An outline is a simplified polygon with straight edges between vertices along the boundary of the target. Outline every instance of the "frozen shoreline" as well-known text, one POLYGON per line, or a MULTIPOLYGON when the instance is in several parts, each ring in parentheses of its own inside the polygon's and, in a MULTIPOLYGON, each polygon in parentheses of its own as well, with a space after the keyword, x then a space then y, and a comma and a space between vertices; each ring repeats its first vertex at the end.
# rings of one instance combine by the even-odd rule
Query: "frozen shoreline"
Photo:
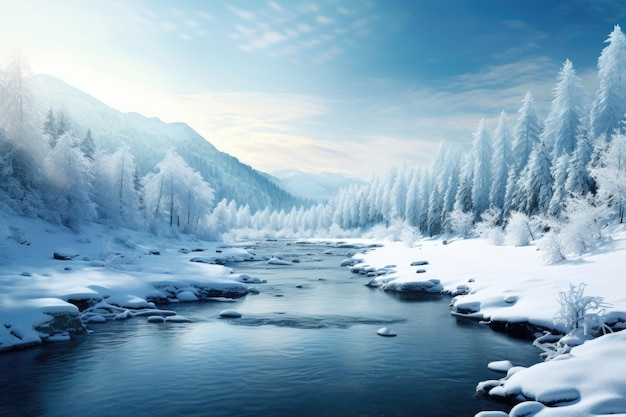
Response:
MULTIPOLYGON (((514 367, 501 379, 478 383, 477 393, 508 401, 515 405, 508 416, 575 416, 626 415, 626 376, 616 370, 626 369, 623 351, 626 346, 626 332, 618 331, 626 328, 626 293, 617 289, 623 287, 623 259, 626 249, 626 234, 623 227, 617 227, 612 234, 613 240, 604 243, 599 249, 578 259, 553 265, 546 265, 537 246, 517 247, 492 245, 483 239, 454 240, 445 243, 440 239, 425 239, 411 247, 399 242, 386 242, 383 248, 353 256, 360 261, 353 266, 346 262, 346 266, 371 277, 370 286, 378 286, 381 290, 435 292, 440 288, 453 296, 451 314, 483 321, 503 330, 510 326, 518 329, 507 332, 531 338, 541 335, 540 329, 549 329, 555 332, 565 332, 563 325, 554 322, 553 318, 559 309, 557 299, 559 292, 567 290, 570 283, 587 283, 587 295, 602 296, 613 306, 608 310, 610 323, 616 332, 584 343, 567 354, 548 362, 541 362, 529 368, 514 367)), ((485 411, 476 415, 482 417, 506 416, 507 413, 485 411)), ((509 360, 515 364, 515 358, 492 358, 496 361, 509 360)), ((542 361, 537 350, 537 360, 542 361)))

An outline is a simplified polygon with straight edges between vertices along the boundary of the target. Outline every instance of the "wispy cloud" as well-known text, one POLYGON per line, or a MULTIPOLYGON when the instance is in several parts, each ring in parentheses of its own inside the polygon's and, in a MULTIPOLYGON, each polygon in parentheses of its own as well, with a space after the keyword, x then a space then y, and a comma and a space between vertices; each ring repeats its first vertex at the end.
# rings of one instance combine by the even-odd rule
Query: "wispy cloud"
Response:
POLYGON ((356 5, 348 9, 344 7, 335 7, 332 3, 304 2, 296 5, 271 1, 265 5, 257 7, 254 11, 229 8, 238 20, 233 23, 234 31, 228 36, 235 41, 239 49, 246 52, 263 51, 272 57, 289 56, 294 59, 320 64, 340 57, 354 37, 361 37, 369 35, 369 28, 376 20, 375 16, 370 16, 371 12, 361 5, 356 5), (243 22, 252 20, 253 15, 256 19, 256 29, 243 22))

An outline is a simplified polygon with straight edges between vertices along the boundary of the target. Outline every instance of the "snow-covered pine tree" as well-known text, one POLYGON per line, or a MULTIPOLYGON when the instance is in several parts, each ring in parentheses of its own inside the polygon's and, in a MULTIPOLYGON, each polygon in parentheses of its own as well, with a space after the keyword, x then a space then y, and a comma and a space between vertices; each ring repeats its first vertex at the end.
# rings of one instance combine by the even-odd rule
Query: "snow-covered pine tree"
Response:
POLYGON ((548 212, 549 215, 557 217, 560 213, 562 209, 562 205, 567 195, 565 187, 565 183, 567 178, 567 171, 569 163, 569 155, 561 155, 552 166, 551 169, 553 181, 552 192, 552 196, 549 203, 548 212))
POLYGON ((512 151, 516 176, 518 176, 527 163, 531 152, 534 145, 539 142, 539 137, 541 132, 542 126, 536 114, 534 106, 534 98, 529 90, 522 101, 522 106, 518 111, 518 117, 514 132, 514 141, 512 147, 512 151))
POLYGON ((493 155, 491 140, 486 124, 486 120, 482 118, 476 131, 473 135, 472 149, 470 154, 473 160, 473 165, 474 169, 473 173, 472 194, 472 206, 475 217, 475 221, 479 219, 481 214, 489 207, 489 195, 492 179, 492 170, 491 163, 493 155))
POLYGON ((509 170, 514 164, 512 152, 512 135, 508 123, 506 111, 501 111, 498 125, 493 134, 493 153, 491 165, 492 169, 492 177, 491 186, 489 194, 489 200, 491 205, 502 209, 504 205, 507 181, 509 170))
POLYGON ((539 214, 546 214, 548 210, 552 192, 552 183, 551 166, 549 156, 545 147, 542 143, 538 143, 533 148, 527 166, 522 172, 518 181, 520 190, 520 194, 524 199, 523 203, 525 212, 530 215, 539 214))
POLYGON ((92 135, 91 129, 88 129, 85 136, 80 145, 80 149, 87 158, 93 161, 96 148, 96 145, 92 135))
POLYGON ((623 224, 626 207, 626 135, 622 134, 614 135, 605 152, 601 154, 598 166, 591 169, 591 174, 597 185, 597 196, 599 201, 617 210, 619 222, 623 224))
POLYGON ((614 28, 605 42, 609 44, 603 50, 598 60, 598 73, 599 87, 592 105, 590 118, 592 135, 594 139, 602 136, 606 139, 610 139, 612 134, 616 131, 623 131, 622 121, 626 112, 626 38, 618 24, 614 28))
POLYGON ((594 189, 594 183, 589 170, 589 166, 593 149, 586 133, 584 132, 579 135, 576 148, 570 159, 567 169, 567 178, 565 184, 565 190, 568 195, 585 195, 594 189))
POLYGON ((571 154, 576 146, 576 139, 583 124, 583 118, 585 114, 585 94, 580 81, 577 76, 571 61, 566 59, 558 76, 558 81, 554 89, 550 112, 545 122, 544 129, 540 136, 541 140, 545 145, 553 161, 563 154, 571 154))

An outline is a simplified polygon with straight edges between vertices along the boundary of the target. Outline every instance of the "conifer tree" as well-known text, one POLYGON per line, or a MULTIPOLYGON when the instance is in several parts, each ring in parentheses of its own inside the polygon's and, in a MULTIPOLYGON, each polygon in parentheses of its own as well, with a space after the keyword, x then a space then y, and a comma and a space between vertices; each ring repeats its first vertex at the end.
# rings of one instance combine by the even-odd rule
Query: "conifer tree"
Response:
POLYGON ((603 50, 598 60, 598 73, 599 87, 591 108, 591 125, 593 139, 603 136, 610 140, 611 135, 616 131, 623 131, 622 121, 626 112, 626 38, 618 24, 614 28, 605 42, 609 44, 603 50))
POLYGON ((545 122, 545 126, 540 138, 545 145, 553 160, 564 154, 571 154, 575 148, 579 130, 583 125, 583 119, 585 112, 585 96, 580 81, 576 75, 573 65, 570 60, 566 60, 563 65, 558 77, 558 82, 554 89, 550 112, 545 122))
POLYGON ((489 194, 491 185, 492 173, 491 163, 493 154, 490 136, 488 132, 485 119, 480 121, 477 131, 473 134, 474 138, 472 146, 471 154, 474 164, 472 191, 472 206, 475 216, 475 220, 479 220, 481 214, 489 207, 489 194))

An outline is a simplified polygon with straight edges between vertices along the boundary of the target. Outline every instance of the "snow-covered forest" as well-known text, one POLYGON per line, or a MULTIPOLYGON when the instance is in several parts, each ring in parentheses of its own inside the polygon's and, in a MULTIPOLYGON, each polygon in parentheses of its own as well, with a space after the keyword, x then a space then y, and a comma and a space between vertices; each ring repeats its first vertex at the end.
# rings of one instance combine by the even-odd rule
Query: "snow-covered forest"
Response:
POLYGON ((550 255, 554 261, 585 250, 602 236, 603 227, 609 221, 623 222, 626 199, 626 134, 623 123, 626 104, 626 36, 616 25, 598 59, 599 90, 591 94, 584 91, 571 61, 565 60, 558 75, 549 112, 544 121, 538 117, 532 92, 526 94, 515 117, 502 111, 494 130, 483 120, 477 122, 470 150, 443 144, 429 167, 402 165, 364 185, 358 184, 343 189, 328 202, 315 204, 299 202, 289 211, 283 203, 260 206, 223 193, 218 200, 215 188, 226 189, 233 184, 221 184, 192 168, 175 147, 166 152, 164 158, 145 173, 139 167, 142 157, 123 144, 110 153, 93 141, 101 132, 89 129, 80 136, 73 128, 72 116, 61 109, 48 108, 43 121, 39 116, 37 90, 31 70, 18 57, 2 70, 0 100, 0 205, 22 215, 37 217, 78 230, 84 223, 93 221, 137 229, 146 229, 158 234, 193 233, 214 239, 260 234, 279 236, 346 236, 382 229, 395 235, 483 234, 498 243, 510 238, 512 244, 522 245, 541 234, 550 233, 550 255))

